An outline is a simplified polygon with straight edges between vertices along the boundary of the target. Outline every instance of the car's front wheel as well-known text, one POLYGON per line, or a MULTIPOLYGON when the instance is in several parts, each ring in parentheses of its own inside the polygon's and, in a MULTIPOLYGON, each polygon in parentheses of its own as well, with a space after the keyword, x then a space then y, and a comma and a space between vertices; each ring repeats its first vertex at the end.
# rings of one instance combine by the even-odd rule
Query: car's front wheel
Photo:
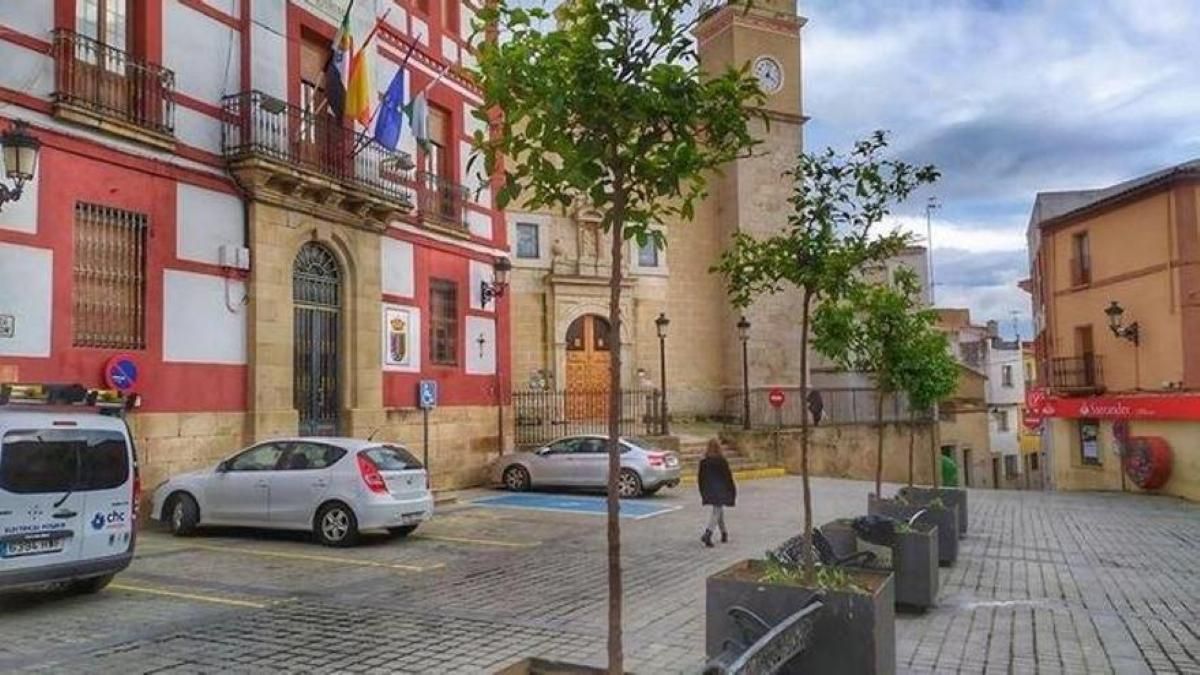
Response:
POLYGON ((514 465, 506 468, 502 476, 505 487, 510 490, 519 492, 528 490, 531 485, 531 481, 529 473, 523 466, 518 465, 514 465))
POLYGON ((194 533, 199 521, 199 508, 194 498, 185 493, 180 493, 171 497, 166 509, 170 530, 174 536, 187 536, 194 533))
POLYGON ((643 486, 639 475, 634 471, 630 469, 621 469, 618 479, 618 496, 622 498, 634 498, 643 495, 643 486))
POLYGON ((314 534, 317 540, 324 545, 334 547, 344 547, 353 545, 358 539, 358 528, 356 516, 348 506, 339 502, 333 502, 323 506, 318 512, 314 524, 314 534))

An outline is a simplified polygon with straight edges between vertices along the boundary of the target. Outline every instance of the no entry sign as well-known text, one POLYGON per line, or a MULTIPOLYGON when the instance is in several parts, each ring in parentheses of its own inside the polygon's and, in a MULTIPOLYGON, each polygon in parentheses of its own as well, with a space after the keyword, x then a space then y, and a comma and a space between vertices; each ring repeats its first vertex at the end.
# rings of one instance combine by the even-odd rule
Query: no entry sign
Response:
POLYGON ((783 390, 776 388, 771 390, 768 395, 768 400, 771 406, 778 409, 782 407, 786 400, 786 396, 783 390))

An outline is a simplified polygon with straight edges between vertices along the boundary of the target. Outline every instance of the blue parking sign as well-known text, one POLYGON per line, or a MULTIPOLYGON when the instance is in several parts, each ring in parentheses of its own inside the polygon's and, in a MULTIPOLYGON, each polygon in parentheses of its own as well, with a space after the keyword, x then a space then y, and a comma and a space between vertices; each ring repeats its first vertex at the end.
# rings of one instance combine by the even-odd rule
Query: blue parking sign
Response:
POLYGON ((418 390, 419 408, 429 410, 437 407, 438 397, 438 391, 437 382, 433 380, 420 380, 418 390))

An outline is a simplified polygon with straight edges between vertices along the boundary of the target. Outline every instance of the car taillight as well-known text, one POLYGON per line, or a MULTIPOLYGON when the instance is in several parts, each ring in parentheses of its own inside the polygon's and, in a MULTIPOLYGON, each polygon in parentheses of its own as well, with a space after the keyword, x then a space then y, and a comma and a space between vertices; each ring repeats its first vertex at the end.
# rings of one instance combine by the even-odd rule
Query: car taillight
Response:
POLYGON ((357 457, 358 467, 363 480, 367 487, 373 492, 382 494, 386 494, 388 491, 385 481, 374 462, 367 456, 360 454, 357 457))
POLYGON ((648 461, 651 466, 660 467, 666 465, 666 455, 659 453, 647 453, 648 461))
POLYGON ((140 504, 142 493, 142 489, 140 476, 140 472, 135 470, 133 484, 132 509, 132 518, 135 525, 138 522, 140 514, 140 504))

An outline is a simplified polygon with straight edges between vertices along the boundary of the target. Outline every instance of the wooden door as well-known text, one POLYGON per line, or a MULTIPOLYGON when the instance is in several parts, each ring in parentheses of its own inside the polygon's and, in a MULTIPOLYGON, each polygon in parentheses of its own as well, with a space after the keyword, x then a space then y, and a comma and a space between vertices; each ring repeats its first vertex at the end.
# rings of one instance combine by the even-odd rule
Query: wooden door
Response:
POLYGON ((567 346, 566 371, 566 413, 569 419, 604 419, 608 411, 610 351, 610 325, 604 318, 594 315, 586 315, 575 320, 568 329, 566 338, 567 346))

